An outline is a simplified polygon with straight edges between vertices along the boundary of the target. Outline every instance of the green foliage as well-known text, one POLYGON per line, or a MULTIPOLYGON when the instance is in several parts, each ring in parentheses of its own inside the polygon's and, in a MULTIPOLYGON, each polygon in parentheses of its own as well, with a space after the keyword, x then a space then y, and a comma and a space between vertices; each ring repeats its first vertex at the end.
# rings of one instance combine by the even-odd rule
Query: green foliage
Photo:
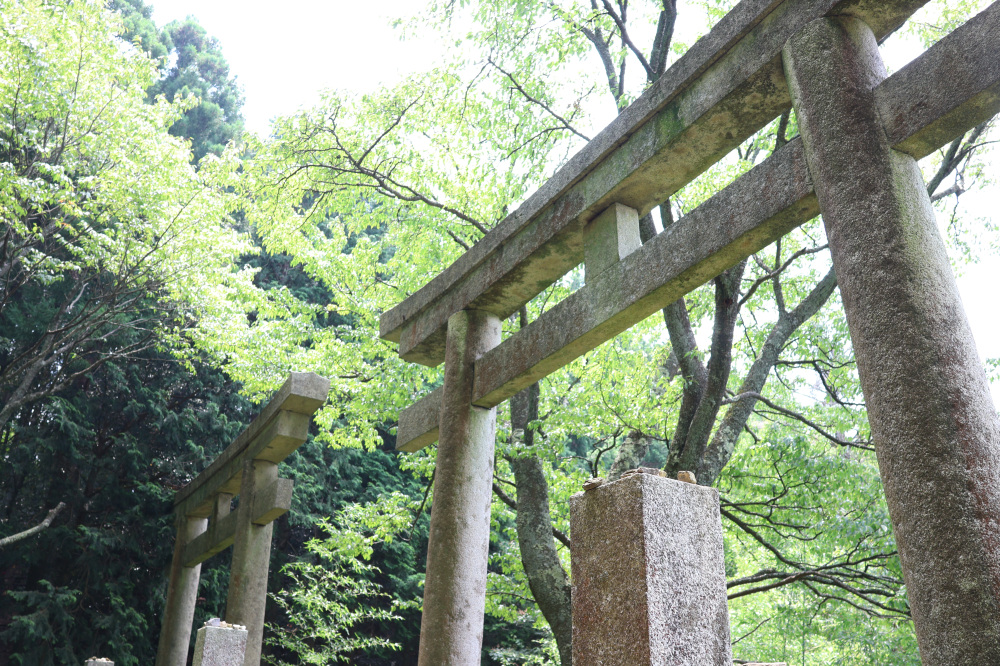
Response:
POLYGON ((385 637, 384 632, 402 618, 397 611, 416 606, 416 601, 393 598, 375 579, 383 572, 369 562, 377 546, 390 544, 410 526, 413 500, 401 493, 392 493, 371 504, 352 504, 337 514, 336 524, 323 520, 318 524, 325 538, 309 540, 305 547, 312 558, 287 564, 282 570, 290 587, 272 597, 287 617, 287 626, 272 628, 275 632, 268 642, 293 656, 292 661, 268 660, 276 664, 349 662, 360 653, 382 653, 399 650, 401 645, 385 637), (378 626, 378 633, 370 633, 373 625, 378 626))
MULTIPOLYGON (((609 12, 583 2, 534 3, 489 0, 433 3, 405 31, 434 30, 451 48, 444 66, 364 97, 329 91, 318 106, 277 121, 272 139, 253 139, 243 187, 247 216, 268 251, 282 254, 330 292, 330 311, 350 324, 321 334, 308 324, 291 337, 290 357, 335 370, 337 403, 323 417, 324 426, 343 427, 325 438, 339 446, 368 446, 395 412, 436 385, 438 373, 397 363, 392 347, 377 339, 377 315, 411 294, 496 224, 607 119, 607 90, 617 110, 641 92, 652 77, 632 74, 637 61, 609 12)), ((752 632, 738 645, 741 656, 779 659, 772 647, 817 663, 912 663, 915 649, 855 366, 836 296, 777 343, 771 337, 777 324, 813 296, 831 269, 822 226, 815 220, 749 260, 737 278, 740 308, 733 345, 723 350, 708 347, 718 306, 712 284, 684 298, 699 361, 707 365, 714 354, 727 354, 731 363, 710 430, 714 437, 765 350, 774 352, 760 402, 732 436, 733 459, 715 480, 724 498, 728 574, 732 581, 734 635, 752 632), (855 627, 872 642, 841 640, 855 627)), ((587 476, 606 474, 622 444, 635 432, 647 440, 646 463, 667 465, 689 382, 677 369, 677 352, 658 315, 555 373, 544 381, 534 444, 525 450, 507 430, 509 419, 501 407, 496 484, 512 496, 517 494, 504 455, 536 455, 543 461, 555 528, 568 533, 568 498, 587 476)), ((543 631, 546 623, 531 599, 515 536, 514 512, 504 503, 494 503, 487 610, 495 622, 543 631)), ((795 116, 776 120, 671 199, 673 217, 687 213, 795 135, 795 116)), ((666 3, 629 3, 629 30, 633 41, 650 38, 666 3)), ((583 283, 580 271, 571 272, 527 305, 528 320, 535 319, 583 283)), ((530 663, 547 660, 535 637, 490 651, 497 663, 530 663)), ((678 7, 713 23, 735 3, 712 0, 678 7)), ((244 355, 235 360, 237 376, 252 383, 272 361, 244 355)), ((403 466, 426 480, 432 474, 434 449, 404 459, 403 466)), ((676 56, 696 35, 683 35, 671 45, 676 56)), ((507 321, 505 336, 519 327, 507 321)), ((568 569, 568 549, 559 550, 568 569)))
MULTIPOLYGON (((174 535, 170 506, 173 493, 195 475, 236 436, 251 415, 250 405, 237 396, 234 385, 200 363, 190 372, 165 355, 108 363, 78 379, 61 397, 22 411, 0 450, 0 518, 5 530, 37 522, 37 516, 61 500, 68 507, 48 530, 0 552, 5 617, 0 618, 0 640, 17 664, 74 664, 93 654, 110 655, 121 665, 148 663, 154 656, 174 535)), ((226 578, 219 583, 211 570, 204 571, 198 620, 217 615, 224 602, 226 578)), ((128 343, 120 336, 110 343, 128 343)))
POLYGON ((5 3, 0 32, 0 219, 2 223, 0 316, 8 327, 0 355, 0 428, 24 405, 57 392, 82 372, 112 358, 123 358, 178 338, 200 311, 213 311, 225 306, 234 293, 252 294, 251 274, 235 264, 239 257, 253 250, 248 240, 233 229, 228 215, 234 197, 213 181, 235 165, 212 159, 195 172, 186 143, 166 133, 186 107, 162 100, 147 104, 145 91, 157 74, 148 57, 122 44, 116 36, 120 28, 118 18, 95 3, 5 3), (145 332, 128 347, 106 346, 107 338, 127 328, 145 332), (153 295, 163 304, 155 312, 143 309, 142 300, 153 295))
POLYGON ((200 160, 207 154, 221 155, 226 144, 242 135, 243 119, 240 110, 244 97, 234 77, 229 76, 229 66, 216 39, 210 38, 204 28, 192 16, 184 20, 170 23, 162 30, 171 48, 163 75, 150 90, 150 96, 164 95, 168 100, 175 101, 193 97, 198 100, 169 128, 172 135, 191 138, 195 160, 200 160))
POLYGON ((43 666, 77 663, 76 657, 68 646, 68 639, 73 626, 72 609, 79 599, 76 591, 53 586, 48 580, 38 580, 38 590, 8 590, 6 594, 12 602, 24 608, 24 614, 12 617, 6 630, 2 635, 6 642, 29 646, 26 651, 12 655, 21 663, 43 666))
MULTIPOLYGON (((5 235, 1 269, 13 276, 0 303, 0 535, 32 525, 60 500, 70 508, 27 546, 0 551, 0 637, 10 659, 24 664, 77 663, 82 656, 103 652, 124 665, 152 660, 172 540, 169 498, 230 441, 255 410, 238 393, 259 401, 280 385, 289 370, 312 370, 332 378, 331 398, 318 415, 315 436, 281 466, 296 485, 291 513, 276 524, 268 652, 269 663, 409 663, 416 649, 435 448, 400 456, 393 437, 397 413, 440 382, 440 371, 404 363, 378 335, 378 318, 499 223, 602 125, 648 84, 612 17, 585 2, 436 2, 405 30, 434 30, 454 46, 441 67, 365 96, 328 91, 317 106, 276 121, 270 138, 249 137, 245 154, 228 145, 241 134, 241 94, 216 41, 192 18, 158 29, 144 0, 114 0, 119 18, 94 2, 0 1, 0 213, 5 235), (45 330, 83 331, 45 352, 45 330)), ((738 658, 845 664, 917 664, 916 648, 845 323, 835 298, 781 343, 763 397, 733 443, 733 458, 714 482, 722 497, 733 632, 738 658)), ((647 465, 668 466, 688 382, 678 370, 678 351, 657 315, 546 379, 530 448, 509 431, 510 415, 500 408, 496 485, 517 499, 508 456, 537 455, 548 483, 554 530, 569 533, 568 499, 588 476, 606 475, 624 442, 644 438, 647 465)), ((739 319, 724 396, 734 398, 766 348, 777 321, 808 298, 830 266, 821 225, 813 221, 751 259, 742 274, 739 319)), ((508 503, 493 503, 483 663, 540 664, 557 661, 555 641, 532 597, 508 503)), ((786 126, 778 119, 673 197, 662 217, 684 215, 795 134, 794 116, 786 126)), ((685 308, 700 347, 690 355, 705 363, 717 304, 712 285, 687 295, 685 308)), ((196 622, 221 612, 227 580, 225 554, 205 568, 196 622)), ((531 321, 583 284, 577 269, 527 304, 531 321)), ((634 39, 650 38, 665 3, 632 3, 628 20, 634 39)), ((918 30, 929 41, 974 4, 960 2, 918 30)), ((713 20, 734 3, 711 0, 680 8, 713 20)), ((555 542, 567 571, 570 550, 555 542)))
POLYGON ((910 35, 916 36, 926 48, 930 46, 965 22, 969 17, 983 10, 989 3, 985 0, 933 0, 920 9, 906 25, 905 32, 910 35))
MULTIPOLYGON (((173 537, 169 498, 236 435, 251 413, 234 385, 206 367, 188 343, 172 346, 184 364, 161 348, 176 344, 198 310, 215 310, 235 293, 252 293, 251 272, 242 272, 237 260, 253 247, 233 230, 229 216, 231 196, 209 182, 232 165, 211 159, 196 173, 187 144, 166 131, 191 104, 148 99, 146 89, 158 79, 154 62, 119 39, 121 20, 95 2, 0 2, 0 220, 3 231, 0 312, 0 530, 4 535, 29 527, 61 500, 68 506, 51 527, 0 552, 3 598, 0 616, 0 662, 74 664, 95 653, 113 654, 119 664, 148 663, 154 652, 173 537)), ((205 571, 204 598, 216 615, 225 591, 211 569, 205 571)), ((130 16, 133 35, 157 35, 146 10, 130 16)))
POLYGON ((119 13, 122 18, 122 37, 147 53, 154 61, 165 62, 171 49, 169 36, 156 26, 152 18, 153 14, 153 7, 142 0, 112 0, 108 4, 108 8, 119 13))
POLYGON ((152 20, 153 7, 142 0, 113 0, 108 6, 121 14, 123 22, 122 36, 146 52, 159 65, 159 77, 148 90, 150 101, 163 94, 170 102, 194 98, 182 115, 170 128, 170 134, 191 140, 195 160, 199 161, 207 154, 221 155, 226 145, 241 135, 243 128, 242 106, 243 94, 235 78, 229 75, 229 67, 218 41, 210 37, 194 16, 158 28, 152 20))

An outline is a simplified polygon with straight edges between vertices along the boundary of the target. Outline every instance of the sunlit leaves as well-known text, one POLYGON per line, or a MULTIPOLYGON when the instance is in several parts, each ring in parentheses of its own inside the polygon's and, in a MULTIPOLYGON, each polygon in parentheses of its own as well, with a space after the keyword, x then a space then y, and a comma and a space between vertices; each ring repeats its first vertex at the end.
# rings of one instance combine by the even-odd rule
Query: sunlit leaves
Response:
MULTIPOLYGON (((29 397, 56 391, 71 374, 72 362, 89 352, 92 363, 131 352, 101 344, 112 333, 129 327, 146 331, 162 344, 174 342, 201 314, 219 310, 234 293, 248 296, 252 274, 239 268, 238 258, 253 251, 250 239, 233 228, 234 193, 212 180, 216 173, 238 168, 233 159, 219 160, 196 172, 187 142, 169 135, 167 129, 193 101, 147 103, 146 89, 157 77, 153 61, 119 38, 120 18, 96 2, 7 2, 0 16, 0 222, 5 230, 0 261, 3 295, 0 308, 15 307, 20 299, 54 299, 55 306, 48 321, 39 321, 34 340, 22 328, 16 336, 23 347, 6 358, 0 381, 6 392, 0 422, 29 397), (159 317, 143 318, 136 312, 138 300, 149 295, 165 304, 159 317)), ((132 351, 152 343, 139 342, 132 351)), ((174 345, 179 352, 189 345, 174 345)))

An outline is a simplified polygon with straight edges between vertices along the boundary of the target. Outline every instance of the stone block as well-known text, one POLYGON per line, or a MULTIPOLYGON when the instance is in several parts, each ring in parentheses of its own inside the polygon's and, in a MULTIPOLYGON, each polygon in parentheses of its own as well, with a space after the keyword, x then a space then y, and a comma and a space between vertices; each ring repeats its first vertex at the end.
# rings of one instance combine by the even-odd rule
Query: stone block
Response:
POLYGON ((98 657, 91 657, 85 661, 85 666, 114 666, 114 662, 110 659, 98 657))
POLYGON ((630 666, 731 666, 732 662, 718 493, 713 489, 649 474, 636 474, 573 496, 571 502, 573 594, 573 663, 630 666))
POLYGON ((247 641, 247 629, 239 625, 231 625, 214 620, 199 629, 197 633, 194 654, 193 666, 243 666, 247 641))
POLYGON ((585 279, 588 283, 616 263, 641 247, 638 211, 620 204, 614 203, 586 225, 584 232, 584 249, 585 279))

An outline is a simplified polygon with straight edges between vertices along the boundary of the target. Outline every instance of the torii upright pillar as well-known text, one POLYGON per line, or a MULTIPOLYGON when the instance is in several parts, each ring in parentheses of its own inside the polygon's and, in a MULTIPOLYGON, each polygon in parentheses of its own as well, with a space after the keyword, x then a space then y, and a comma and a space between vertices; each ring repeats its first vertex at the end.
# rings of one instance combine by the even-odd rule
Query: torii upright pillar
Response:
POLYGON ((485 352, 500 343, 501 323, 495 315, 479 310, 462 310, 449 317, 447 330, 443 392, 440 411, 439 437, 429 538, 418 663, 422 666, 474 666, 480 663, 483 632, 496 423, 496 409, 478 407, 472 404, 474 364, 485 352))
POLYGON ((923 663, 956 666, 1000 664, 1000 424, 921 174, 913 157, 892 149, 880 119, 875 89, 886 75, 871 28, 857 18, 841 17, 814 20, 784 46, 783 59, 814 186, 820 204, 852 340, 923 663))

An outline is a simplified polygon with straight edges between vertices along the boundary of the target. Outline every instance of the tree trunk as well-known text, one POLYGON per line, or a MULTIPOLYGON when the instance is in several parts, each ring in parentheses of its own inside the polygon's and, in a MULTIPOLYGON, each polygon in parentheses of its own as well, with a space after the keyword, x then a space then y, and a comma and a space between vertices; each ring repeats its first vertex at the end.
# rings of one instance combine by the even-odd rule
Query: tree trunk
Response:
MULTIPOLYGON (((827 274, 790 314, 783 312, 769 334, 758 357, 749 370, 738 393, 760 393, 772 368, 778 360, 780 353, 794 332, 821 309, 832 294, 838 283, 832 267, 827 274)), ((703 485, 712 485, 732 456, 736 443, 752 412, 757 400, 751 396, 733 403, 727 411, 710 444, 701 459, 697 469, 697 478, 703 485)))
MULTIPOLYGON (((572 621, 571 588, 568 578, 557 553, 553 537, 547 483, 541 461, 537 455, 528 453, 523 456, 512 456, 509 461, 514 474, 517 490, 516 527, 522 562, 533 597, 553 631, 563 666, 572 664, 572 621)), ((527 426, 538 417, 539 387, 536 383, 511 398, 512 432, 525 448, 533 444, 533 433, 527 426)))

